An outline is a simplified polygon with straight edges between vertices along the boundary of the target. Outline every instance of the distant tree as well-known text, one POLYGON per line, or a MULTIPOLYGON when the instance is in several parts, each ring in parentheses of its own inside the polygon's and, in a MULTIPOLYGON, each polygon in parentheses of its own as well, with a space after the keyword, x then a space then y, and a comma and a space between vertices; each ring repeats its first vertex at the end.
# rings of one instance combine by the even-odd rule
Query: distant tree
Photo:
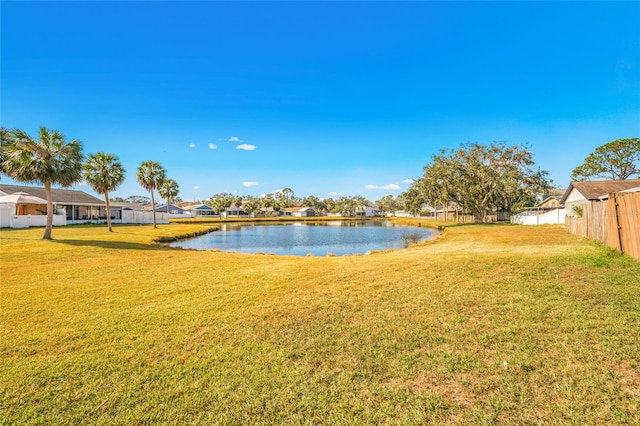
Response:
POLYGON ((141 186, 150 192, 151 198, 153 224, 154 228, 157 228, 156 219, 155 205, 154 192, 166 178, 166 172, 159 162, 152 161, 144 161, 139 167, 137 173, 137 180, 141 186))
POLYGON ((427 203, 420 189, 422 185, 421 184, 420 179, 416 179, 410 188, 405 192, 404 196, 404 209, 409 213, 414 215, 418 215, 422 213, 424 207, 427 203))
POLYGON ((43 239, 51 239, 53 223, 53 205, 51 188, 53 184, 58 184, 64 187, 68 187, 82 179, 82 145, 80 141, 74 140, 67 142, 62 134, 56 130, 50 130, 43 126, 39 130, 39 140, 35 140, 22 130, 18 129, 13 130, 10 134, 6 133, 3 137, 8 139, 2 149, 3 158, 1 171, 19 182, 35 182, 43 184, 45 188, 47 201, 47 214, 46 225, 43 239))
POLYGON ((241 215, 240 214, 240 208, 242 207, 243 203, 243 197, 241 196, 234 196, 232 200, 232 205, 236 207, 237 210, 236 211, 237 216, 241 215))
POLYGON ((320 203, 320 199, 317 197, 312 195, 310 196, 304 197, 301 202, 301 205, 304 207, 317 208, 318 204, 320 203))
POLYGON ((276 208, 277 204, 277 203, 273 194, 269 193, 262 196, 260 200, 261 206, 262 207, 266 210, 271 212, 276 208))
POLYGON ((123 166, 115 155, 100 152, 89 155, 83 167, 83 177, 96 192, 105 196, 107 225, 109 232, 112 232, 109 198, 109 192, 114 190, 124 181, 125 175, 125 170, 123 166))
POLYGON ((330 197, 323 200, 325 207, 325 209, 327 212, 336 213, 336 201, 332 198, 330 197))
POLYGON ((433 154, 431 163, 425 166, 423 176, 412 184, 412 190, 404 194, 407 203, 413 207, 416 203, 415 198, 435 206, 439 204, 447 209, 450 204, 459 206, 474 216, 477 222, 484 222, 487 213, 493 211, 512 210, 514 206, 532 203, 536 193, 549 191, 551 183, 546 179, 547 172, 534 168, 533 155, 525 146, 507 146, 503 143, 493 143, 488 146, 476 144, 461 145, 457 150, 441 150, 439 154, 433 154))
POLYGON ((282 209, 290 207, 294 204, 295 197, 294 199, 294 191, 290 188, 287 187, 275 193, 275 195, 279 208, 282 209))
POLYGON ((168 178, 163 179, 158 187, 158 192, 161 197, 166 199, 167 210, 167 214, 171 213, 170 212, 170 207, 171 201, 175 199, 178 195, 179 191, 179 185, 175 180, 168 178))
POLYGON ((393 195, 389 194, 384 196, 375 202, 380 212, 384 214, 389 213, 393 214, 394 217, 397 209, 396 203, 393 195))
POLYGON ((322 213, 326 212, 326 204, 324 200, 320 200, 317 196, 311 195, 306 197, 301 200, 301 205, 304 207, 308 207, 312 208, 317 212, 322 213))
POLYGON ((250 197, 246 197, 243 203, 243 210, 249 215, 254 214, 260 211, 260 200, 254 197, 248 196, 250 197))
POLYGON ((124 199, 124 202, 132 203, 145 204, 150 204, 152 199, 146 196, 138 195, 132 195, 124 199))
POLYGON ((406 211, 406 199, 404 195, 405 194, 398 194, 394 200, 396 211, 406 211))
POLYGON ((571 181, 588 180, 592 178, 602 178, 614 180, 624 180, 634 176, 640 174, 640 138, 628 138, 626 139, 618 139, 600 146, 596 148, 594 152, 589 155, 582 164, 574 169, 571 175, 571 181))
POLYGON ((228 193, 219 193, 210 197, 208 204, 222 217, 222 213, 226 211, 232 204, 233 206, 234 199, 233 195, 228 193))
POLYGON ((343 216, 356 216, 358 212, 362 210, 363 207, 370 204, 368 200, 361 196, 342 196, 336 201, 332 210, 333 213, 339 213, 343 216))

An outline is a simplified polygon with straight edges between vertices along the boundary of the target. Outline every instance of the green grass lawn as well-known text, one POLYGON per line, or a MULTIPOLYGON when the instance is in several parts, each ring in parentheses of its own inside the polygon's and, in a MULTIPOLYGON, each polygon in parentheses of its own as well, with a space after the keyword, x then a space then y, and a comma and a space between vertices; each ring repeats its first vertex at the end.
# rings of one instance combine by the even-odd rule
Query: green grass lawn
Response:
POLYGON ((54 228, 54 241, 41 241, 42 229, 0 230, 0 424, 445 424, 640 424, 640 263, 609 249, 565 233, 561 228, 496 225, 450 227, 440 239, 403 250, 377 253, 370 256, 300 257, 189 251, 153 244, 154 239, 204 230, 214 225, 181 223, 159 226, 116 226, 111 234, 103 227, 90 226, 54 228))

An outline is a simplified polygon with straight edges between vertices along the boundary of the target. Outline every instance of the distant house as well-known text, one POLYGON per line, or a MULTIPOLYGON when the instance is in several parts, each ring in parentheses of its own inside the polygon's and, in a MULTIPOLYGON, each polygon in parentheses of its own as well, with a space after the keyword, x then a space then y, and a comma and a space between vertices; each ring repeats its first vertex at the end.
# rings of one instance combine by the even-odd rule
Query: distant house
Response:
POLYGON ((562 196, 560 195, 549 195, 537 204, 536 203, 536 207, 543 210, 560 208, 559 207, 561 206, 560 200, 561 201, 562 196))
POLYGON ((378 216, 379 212, 378 207, 374 205, 361 205, 356 207, 356 216, 365 217, 373 217, 378 216))
MULTIPOLYGON (((169 211, 170 215, 181 215, 185 214, 186 210, 179 206, 174 204, 170 204, 169 207, 169 211)), ((156 212, 165 213, 167 212, 167 207, 166 203, 162 204, 157 204, 155 210, 156 212)))
POLYGON ((193 217, 204 217, 215 216, 215 213, 212 207, 205 204, 200 204, 196 203, 194 204, 180 203, 179 206, 184 212, 189 213, 193 217))
POLYGON ((314 216, 316 215, 314 210, 310 207, 291 207, 289 208, 285 208, 283 211, 283 215, 287 216, 300 217, 307 217, 314 216))
POLYGON ((609 194, 630 190, 640 187, 640 179, 629 179, 625 180, 590 181, 576 182, 572 182, 567 189, 559 202, 564 205, 567 216, 577 216, 574 207, 578 207, 591 201, 607 198, 609 194))
POLYGON ((235 206, 231 206, 225 210, 221 215, 223 217, 239 217, 243 216, 245 217, 250 216, 243 210, 242 206, 240 207, 235 206))
POLYGON ((145 206, 145 205, 141 203, 121 202, 110 201, 110 207, 112 212, 117 211, 143 211, 145 206))

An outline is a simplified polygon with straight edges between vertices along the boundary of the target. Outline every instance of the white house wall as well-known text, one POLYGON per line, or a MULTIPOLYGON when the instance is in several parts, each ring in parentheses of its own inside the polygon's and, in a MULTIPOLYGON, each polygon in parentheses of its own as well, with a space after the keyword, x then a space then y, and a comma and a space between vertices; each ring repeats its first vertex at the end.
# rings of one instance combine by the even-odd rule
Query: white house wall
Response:
POLYGON ((579 206, 583 204, 587 204, 588 200, 576 189, 572 188, 571 192, 570 192, 565 201, 564 205, 567 215, 572 216, 576 216, 576 214, 573 210, 573 206, 579 206))

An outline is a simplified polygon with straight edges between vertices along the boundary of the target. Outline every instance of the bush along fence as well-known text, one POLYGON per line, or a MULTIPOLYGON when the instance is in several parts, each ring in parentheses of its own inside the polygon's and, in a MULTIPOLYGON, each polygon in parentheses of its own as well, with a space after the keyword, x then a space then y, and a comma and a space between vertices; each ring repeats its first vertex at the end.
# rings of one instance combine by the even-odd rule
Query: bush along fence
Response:
POLYGON ((582 205, 582 217, 575 217, 567 216, 565 220, 565 231, 601 242, 640 261, 640 192, 629 193, 610 194, 608 200, 600 201, 594 201, 582 205))

